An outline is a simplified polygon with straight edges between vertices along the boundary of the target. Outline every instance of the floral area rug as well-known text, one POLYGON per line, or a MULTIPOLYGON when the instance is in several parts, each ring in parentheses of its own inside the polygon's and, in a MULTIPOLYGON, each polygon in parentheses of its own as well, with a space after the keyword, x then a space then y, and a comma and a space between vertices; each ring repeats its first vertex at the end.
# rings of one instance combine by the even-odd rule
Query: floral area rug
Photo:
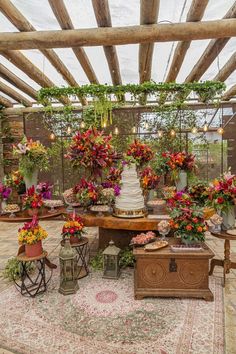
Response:
POLYGON ((0 346, 17 353, 36 354, 109 354, 147 354, 224 354, 224 334, 222 291, 220 280, 216 278, 211 278, 211 289, 215 298, 214 303, 196 299, 149 298, 142 300, 134 300, 133 289, 133 271, 125 271, 119 280, 109 280, 103 279, 100 272, 96 272, 79 281, 80 288, 75 295, 65 296, 58 293, 59 272, 55 272, 47 292, 33 299, 23 297, 12 287, 0 293, 0 346))

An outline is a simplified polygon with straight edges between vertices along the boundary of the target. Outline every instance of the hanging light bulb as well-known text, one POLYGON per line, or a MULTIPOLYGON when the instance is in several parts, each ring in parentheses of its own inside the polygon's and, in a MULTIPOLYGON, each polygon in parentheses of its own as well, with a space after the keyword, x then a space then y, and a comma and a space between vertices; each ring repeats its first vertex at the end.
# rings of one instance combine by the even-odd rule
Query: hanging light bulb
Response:
POLYGON ((158 132, 158 136, 159 138, 163 137, 163 131, 159 130, 158 132))
POLYGON ((173 138, 176 134, 175 130, 173 129, 171 129, 170 134, 173 138))
POLYGON ((52 140, 55 140, 55 134, 52 132, 49 137, 51 141, 52 140))
POLYGON ((198 131, 197 127, 193 127, 191 131, 193 134, 196 134, 198 131))
POLYGON ((133 126, 132 131, 133 134, 137 133, 136 132, 136 128, 137 127, 133 126))
POLYGON ((80 126, 81 129, 84 129, 85 128, 85 124, 84 120, 82 120, 80 126))
POLYGON ((68 135, 70 135, 72 131, 71 126, 68 126, 67 131, 68 135))
POLYGON ((102 127, 105 128, 107 127, 107 123, 105 122, 103 122, 102 127))
POLYGON ((118 127, 115 127, 114 132, 115 135, 118 135, 119 134, 119 130, 118 127))
POLYGON ((206 121, 205 122, 203 127, 203 131, 206 132, 208 131, 208 125, 206 121))
POLYGON ((146 130, 150 127, 149 126, 148 122, 145 122, 144 126, 146 130))
POLYGON ((224 131, 223 127, 220 127, 217 129, 217 133, 221 135, 225 132, 224 131))

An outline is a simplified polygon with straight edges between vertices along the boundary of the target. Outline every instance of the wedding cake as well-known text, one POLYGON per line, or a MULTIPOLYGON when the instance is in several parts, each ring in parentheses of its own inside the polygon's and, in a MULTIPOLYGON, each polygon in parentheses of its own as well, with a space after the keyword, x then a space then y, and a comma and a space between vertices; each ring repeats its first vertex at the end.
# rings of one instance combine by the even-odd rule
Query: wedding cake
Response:
POLYGON ((116 197, 115 206, 114 212, 116 216, 120 217, 129 218, 142 217, 145 215, 146 211, 144 203, 144 199, 140 185, 140 182, 138 178, 135 163, 130 165, 125 165, 122 174, 120 196, 116 197))

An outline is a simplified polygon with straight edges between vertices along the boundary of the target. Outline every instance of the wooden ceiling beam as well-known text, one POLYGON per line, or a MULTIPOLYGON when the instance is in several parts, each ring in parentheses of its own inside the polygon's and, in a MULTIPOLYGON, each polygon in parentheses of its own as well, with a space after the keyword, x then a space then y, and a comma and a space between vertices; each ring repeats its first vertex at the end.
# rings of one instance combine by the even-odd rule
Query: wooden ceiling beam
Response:
POLYGON ((216 38, 222 38, 218 41, 228 41, 230 37, 236 37, 236 19, 225 19, 217 20, 182 23, 145 25, 133 26, 98 28, 68 30, 52 30, 14 33, 16 32, 0 32, 0 51, 11 50, 39 49, 52 48, 68 48, 80 46, 102 46, 121 45, 141 43, 176 41, 197 40, 216 38))
POLYGON ((0 95, 0 105, 1 105, 7 108, 11 108, 13 107, 13 103, 11 101, 4 97, 0 95))
POLYGON ((2 64, 0 64, 0 77, 1 77, 25 93, 29 96, 37 100, 37 91, 35 90, 29 85, 24 81, 17 76, 9 70, 2 64))
MULTIPOLYGON (((178 42, 176 47, 174 53, 170 68, 167 77, 165 81, 168 82, 174 82, 176 79, 182 65, 188 49, 190 47, 191 41, 180 41, 182 42, 178 42)), ((187 15, 186 22, 196 22, 201 20, 203 16, 209 0, 193 0, 190 8, 187 15)))
MULTIPOLYGON (((140 44, 139 49, 139 80, 141 84, 146 81, 150 81, 151 77, 152 62, 154 47, 154 43, 148 43, 144 44, 140 44)), ((160 1, 158 0, 141 0, 140 5, 140 25, 144 25, 155 24, 157 21, 159 9, 159 5, 160 1)))
POLYGON ((32 104, 29 100, 13 89, 11 87, 0 81, 0 91, 4 93, 8 96, 12 98, 16 101, 22 104, 27 107, 31 107, 32 105, 32 104))
MULTIPOLYGON (((28 59, 19 51, 13 51, 9 50, 9 51, 5 50, 7 51, 2 51, 1 54, 3 56, 7 59, 13 64, 21 70, 29 77, 38 84, 43 87, 51 87, 55 86, 53 82, 39 69, 28 59)), ((69 104, 70 100, 65 97, 61 97, 60 100, 63 104, 69 104)))
MULTIPOLYGON (((109 45, 107 46, 103 46, 105 55, 108 63, 109 69, 111 76, 113 85, 121 85, 122 83, 119 65, 117 53, 116 49, 113 45, 109 45)), ((109 6, 108 0, 92 0, 92 3, 97 23, 98 27, 102 27, 111 28, 112 24, 109 6)))
MULTIPOLYGON (((230 38, 236 36, 224 35, 226 36, 221 36, 217 39, 212 39, 198 61, 194 66, 192 70, 185 80, 185 82, 199 81, 199 80, 207 70, 214 61, 225 46, 229 40, 230 38)), ((236 21, 234 18, 236 17, 236 1, 226 14, 221 21, 236 21)), ((236 23, 234 26, 235 26, 236 29, 236 23)))
MULTIPOLYGON (((71 19, 65 5, 63 0, 48 0, 54 14, 57 19, 58 22, 63 30, 67 30, 74 29, 71 19)), ((99 84, 99 82, 94 71, 92 66, 84 49, 79 47, 74 47, 72 49, 79 62, 90 82, 91 83, 99 84)))
POLYGON ((236 95, 236 84, 234 85, 233 85, 230 89, 226 91, 222 97, 222 100, 228 101, 229 100, 236 95))
POLYGON ((213 81, 220 81, 224 82, 236 69, 236 52, 234 53, 233 53, 229 60, 226 63, 220 70, 216 76, 214 77, 213 81))
MULTIPOLYGON (((33 26, 22 14, 11 2, 10 0, 0 0, 0 10, 17 29, 22 32, 31 32, 37 30, 33 26)), ((63 78, 69 85, 74 86, 79 86, 75 79, 59 57, 52 49, 41 49, 42 54, 44 55, 55 68, 59 74, 61 74, 63 78)), ((83 103, 86 104, 86 100, 83 100, 83 103)))

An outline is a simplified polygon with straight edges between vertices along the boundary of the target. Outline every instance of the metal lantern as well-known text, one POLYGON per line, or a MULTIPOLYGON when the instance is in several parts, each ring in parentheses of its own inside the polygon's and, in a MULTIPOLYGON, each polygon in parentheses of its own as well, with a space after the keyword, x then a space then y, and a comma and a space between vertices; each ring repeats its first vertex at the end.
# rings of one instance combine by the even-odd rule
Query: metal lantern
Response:
POLYGON ((77 278, 77 258, 76 251, 71 247, 69 238, 66 238, 65 241, 64 247, 62 247, 59 254, 60 266, 60 283, 59 292, 65 295, 67 295, 75 293, 78 289, 79 288, 77 278))
POLYGON ((111 240, 108 247, 103 251, 103 278, 118 279, 120 274, 120 267, 119 263, 120 259, 120 252, 121 252, 120 248, 116 247, 113 241, 111 240))

